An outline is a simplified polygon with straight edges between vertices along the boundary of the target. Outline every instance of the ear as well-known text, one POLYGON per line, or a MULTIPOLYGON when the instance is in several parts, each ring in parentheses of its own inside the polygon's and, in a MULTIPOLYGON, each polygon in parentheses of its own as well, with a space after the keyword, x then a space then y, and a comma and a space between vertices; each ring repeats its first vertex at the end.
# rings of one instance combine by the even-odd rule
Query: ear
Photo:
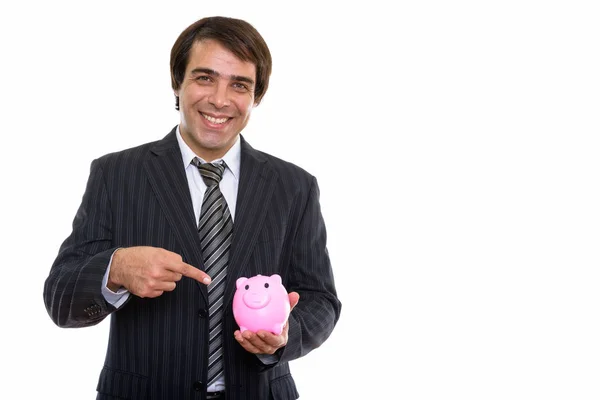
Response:
POLYGON ((236 288, 239 289, 241 288, 244 283, 244 282, 248 280, 249 279, 245 277, 241 277, 236 280, 236 288))
POLYGON ((280 284, 282 283, 282 279, 280 275, 276 274, 274 274, 270 276, 270 280, 275 283, 280 284))

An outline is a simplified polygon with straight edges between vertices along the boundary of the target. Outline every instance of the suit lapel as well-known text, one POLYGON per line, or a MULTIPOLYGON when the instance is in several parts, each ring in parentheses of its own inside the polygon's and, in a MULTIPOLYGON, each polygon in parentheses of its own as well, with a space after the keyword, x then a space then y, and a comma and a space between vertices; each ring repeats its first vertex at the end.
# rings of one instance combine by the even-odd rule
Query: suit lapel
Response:
POLYGON ((259 152, 255 150, 246 142, 244 138, 240 136, 241 144, 241 156, 240 179, 236 204, 236 211, 234 223, 234 230, 224 298, 225 305, 231 303, 235 289, 235 281, 242 275, 256 241, 256 233, 260 231, 263 225, 268 208, 269 201, 272 195, 278 176, 277 172, 271 168, 265 157, 259 152))
MULTIPOLYGON (((163 140, 157 142, 151 149, 151 153, 144 165, 151 185, 174 234, 182 246, 184 259, 191 265, 204 270, 201 253, 201 246, 194 215, 189 189, 181 155, 174 128, 163 140)), ((206 301, 207 297, 206 286, 197 282, 206 301)))
MULTIPOLYGON (((224 298, 225 304, 231 303, 235 289, 235 282, 238 277, 243 276, 246 264, 256 241, 256 233, 262 228, 278 175, 276 171, 272 169, 264 156, 249 145, 241 136, 241 149, 240 181, 237 195, 233 237, 224 298)), ((180 151, 174 129, 162 140, 157 142, 151 149, 151 153, 144 165, 151 185, 174 234, 181 245, 187 262, 203 270, 201 248, 186 176, 180 151)), ((208 301, 206 286, 197 282, 205 301, 208 301)))

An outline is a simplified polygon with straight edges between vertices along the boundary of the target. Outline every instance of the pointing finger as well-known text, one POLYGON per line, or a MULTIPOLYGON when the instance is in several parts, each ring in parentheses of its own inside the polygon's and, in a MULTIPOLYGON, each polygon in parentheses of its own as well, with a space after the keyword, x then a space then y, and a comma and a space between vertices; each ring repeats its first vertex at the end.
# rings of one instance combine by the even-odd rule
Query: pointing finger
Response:
POLYGON ((171 268, 172 270, 181 274, 184 276, 194 279, 199 282, 207 285, 211 282, 211 278, 204 272, 197 268, 187 263, 182 262, 178 264, 174 264, 171 268))

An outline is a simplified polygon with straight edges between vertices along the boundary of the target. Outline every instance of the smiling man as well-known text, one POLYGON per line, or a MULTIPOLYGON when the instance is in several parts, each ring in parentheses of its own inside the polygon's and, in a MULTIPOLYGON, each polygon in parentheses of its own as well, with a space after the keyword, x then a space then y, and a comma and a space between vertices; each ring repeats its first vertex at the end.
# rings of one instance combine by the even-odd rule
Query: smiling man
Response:
POLYGON ((287 364, 320 346, 330 335, 339 318, 341 309, 326 246, 326 231, 319 204, 319 189, 315 178, 301 168, 252 148, 241 135, 254 107, 259 104, 267 90, 271 68, 271 54, 262 36, 246 21, 222 17, 200 19, 182 32, 171 50, 171 80, 181 121, 161 140, 101 157, 92 162, 90 175, 82 203, 75 216, 72 232, 62 245, 44 286, 44 300, 51 319, 60 327, 83 327, 97 324, 110 315, 110 334, 106 359, 100 374, 97 399, 296 399, 299 395, 287 364), (233 318, 232 301, 238 277, 280 274, 292 309, 280 335, 265 331, 241 333, 233 318))
POLYGON ((253 62, 241 60, 216 40, 207 39, 193 43, 183 81, 175 86, 175 91, 181 112, 180 132, 184 140, 197 155, 209 161, 222 157, 238 139, 240 133, 248 122, 252 109, 256 105, 254 96, 256 68, 253 62))

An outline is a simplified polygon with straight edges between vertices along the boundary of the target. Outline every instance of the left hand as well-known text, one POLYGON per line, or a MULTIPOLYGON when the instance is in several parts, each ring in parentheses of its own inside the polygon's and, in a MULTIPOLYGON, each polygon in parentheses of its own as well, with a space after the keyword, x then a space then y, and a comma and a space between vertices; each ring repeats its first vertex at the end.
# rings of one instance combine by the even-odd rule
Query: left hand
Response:
MULTIPOLYGON (((288 340, 288 321, 286 321, 281 334, 277 335, 264 330, 259 330, 257 333, 247 330, 242 333, 239 329, 234 332, 234 337, 243 348, 249 352, 255 354, 273 354, 280 348, 286 345, 288 340)), ((290 308, 290 313, 299 301, 299 294, 295 292, 289 292, 290 308)))

